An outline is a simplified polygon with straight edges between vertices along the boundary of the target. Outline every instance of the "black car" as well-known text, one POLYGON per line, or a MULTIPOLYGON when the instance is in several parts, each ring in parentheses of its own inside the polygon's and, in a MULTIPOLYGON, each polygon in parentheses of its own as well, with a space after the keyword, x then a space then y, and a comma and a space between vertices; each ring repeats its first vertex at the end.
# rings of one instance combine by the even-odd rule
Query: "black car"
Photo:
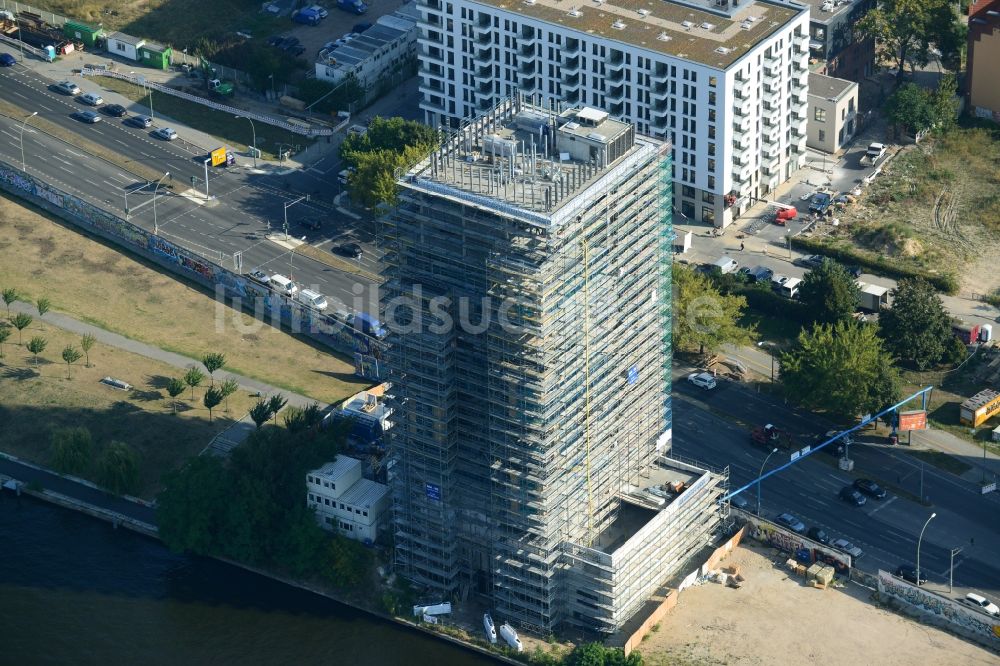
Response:
POLYGON ((895 574, 896 576, 914 584, 921 585, 926 583, 927 579, 922 576, 918 583, 916 568, 910 564, 903 564, 896 568, 895 574))
POLYGON ((322 226, 322 220, 318 218, 310 218, 301 221, 302 226, 308 229, 316 231, 321 230, 322 226))
POLYGON ((830 544, 830 536, 823 530, 814 526, 809 529, 807 533, 807 537, 824 545, 830 544))
POLYGON ((117 104, 109 104, 102 107, 100 110, 104 113, 113 117, 123 117, 127 116, 127 111, 124 106, 117 104))
POLYGON ((270 46, 275 47, 279 47, 284 43, 285 39, 284 37, 275 35, 269 38, 266 43, 270 46))
POLYGON ((861 277, 863 270, 860 266, 855 265, 851 265, 846 267, 846 269, 850 275, 856 279, 861 277))
POLYGON ((854 481, 854 488, 871 497, 880 500, 886 497, 886 490, 872 480, 862 478, 854 481))
POLYGON ((72 114, 73 117, 82 122, 90 124, 98 123, 101 119, 97 112, 88 110, 86 111, 79 111, 72 114))
POLYGON ((360 259, 363 255, 363 251, 360 245, 353 243, 348 243, 333 247, 333 251, 340 255, 356 259, 360 259))
POLYGON ((288 51, 295 47, 299 45, 299 39, 295 37, 288 37, 283 39, 282 43, 277 46, 282 50, 288 51))
POLYGON ((866 498, 859 492, 851 486, 846 486, 840 491, 839 495, 841 499, 856 506, 862 506, 866 504, 866 498))
POLYGON ((826 258, 822 255, 809 255, 809 256, 798 258, 794 263, 800 266, 810 269, 816 268, 820 266, 826 258))
POLYGON ((299 56, 303 54, 307 49, 301 45, 297 45, 287 50, 292 56, 299 56))

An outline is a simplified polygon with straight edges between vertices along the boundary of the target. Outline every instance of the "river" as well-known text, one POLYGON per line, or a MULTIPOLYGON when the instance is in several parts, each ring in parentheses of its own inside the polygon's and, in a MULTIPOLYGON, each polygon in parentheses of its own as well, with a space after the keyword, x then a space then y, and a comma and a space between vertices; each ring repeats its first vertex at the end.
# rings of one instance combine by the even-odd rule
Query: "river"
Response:
POLYGON ((1 491, 0 504, 0 664, 140 664, 227 665, 271 664, 484 666, 498 663, 440 641, 371 617, 317 596, 213 560, 173 554, 158 542, 76 513, 1 491))

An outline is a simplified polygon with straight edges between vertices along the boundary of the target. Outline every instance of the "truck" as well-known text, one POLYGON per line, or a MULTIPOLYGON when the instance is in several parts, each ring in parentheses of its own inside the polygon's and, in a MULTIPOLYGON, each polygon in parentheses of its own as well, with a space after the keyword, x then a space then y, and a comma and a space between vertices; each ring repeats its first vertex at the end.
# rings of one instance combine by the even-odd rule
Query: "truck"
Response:
POLYGON ((886 152, 887 148, 883 143, 872 142, 868 147, 865 154, 861 159, 861 164, 874 166, 877 162, 883 158, 886 152))
POLYGON ((821 215, 827 214, 830 209, 832 202, 832 195, 826 192, 817 192, 812 196, 808 209, 810 213, 821 215))
POLYGON ((368 5, 362 0, 337 0, 337 7, 338 9, 359 15, 365 14, 368 10, 368 5))
POLYGON ((311 7, 297 10, 291 19, 297 23, 313 26, 317 26, 323 18, 317 9, 311 7))

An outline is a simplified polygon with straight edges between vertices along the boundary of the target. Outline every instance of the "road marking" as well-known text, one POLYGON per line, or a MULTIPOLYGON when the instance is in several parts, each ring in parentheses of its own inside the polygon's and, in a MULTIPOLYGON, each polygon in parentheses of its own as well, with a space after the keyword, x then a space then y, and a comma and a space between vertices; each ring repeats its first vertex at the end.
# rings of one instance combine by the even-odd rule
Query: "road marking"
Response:
POLYGON ((71 170, 63 166, 59 166, 58 168, 68 173, 72 174, 75 173, 71 170))
POLYGON ((28 98, 24 95, 16 91, 12 90, 10 92, 17 96, 22 98, 23 99, 27 100, 28 98))
POLYGON ((54 113, 55 111, 52 109, 40 103, 38 103, 38 106, 43 109, 50 112, 54 113))
POLYGON ((66 153, 76 156, 76 157, 85 158, 86 156, 82 154, 69 149, 66 149, 66 153))
POLYGON ((869 515, 873 515, 879 511, 886 507, 898 499, 898 496, 894 496, 887 501, 881 504, 876 508, 869 513, 869 515))
POLYGON ((121 140, 116 138, 115 141, 125 147, 128 148, 128 144, 125 142, 121 140))
MULTIPOLYGON (((125 182, 126 183, 131 182, 135 179, 118 172, 116 172, 117 176, 121 177, 120 178, 116 178, 116 180, 121 180, 121 182, 125 182)), ((114 178, 114 176, 110 177, 114 178)))
MULTIPOLYGON (((955 562, 953 566, 950 570, 952 572, 960 566, 966 559, 962 558, 955 562)), ((942 577, 948 577, 949 573, 949 569, 946 569, 938 575, 942 577)))
POLYGON ((91 180, 86 178, 83 180, 96 188, 99 188, 100 186, 98 184, 91 180))

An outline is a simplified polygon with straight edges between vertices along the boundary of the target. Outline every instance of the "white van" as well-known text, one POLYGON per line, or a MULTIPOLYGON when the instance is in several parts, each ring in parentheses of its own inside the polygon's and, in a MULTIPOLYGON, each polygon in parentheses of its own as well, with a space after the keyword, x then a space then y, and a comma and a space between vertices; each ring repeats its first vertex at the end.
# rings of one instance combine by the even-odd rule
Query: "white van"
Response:
POLYGON ((298 293, 296 297, 299 302, 320 311, 327 310, 328 304, 326 297, 320 293, 308 289, 304 289, 298 293))
POLYGON ((275 274, 270 277, 270 283, 273 288, 282 293, 288 296, 294 296, 298 291, 298 287, 291 279, 279 274, 275 274))
POLYGON ((738 262, 734 259, 728 256, 723 256, 713 263, 713 267, 723 274, 727 274, 735 272, 739 266, 738 262))
POLYGON ((782 282, 778 290, 779 293, 786 298, 793 299, 797 297, 799 288, 802 282, 802 280, 798 278, 789 278, 782 282))

